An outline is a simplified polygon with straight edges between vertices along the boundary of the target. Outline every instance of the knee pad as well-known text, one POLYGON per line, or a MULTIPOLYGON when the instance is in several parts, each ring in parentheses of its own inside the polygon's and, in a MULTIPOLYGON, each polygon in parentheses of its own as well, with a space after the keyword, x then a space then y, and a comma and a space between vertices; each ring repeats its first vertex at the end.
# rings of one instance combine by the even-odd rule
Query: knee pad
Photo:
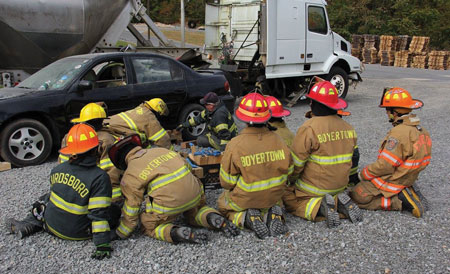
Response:
POLYGON ((369 203, 373 200, 373 196, 365 190, 365 189, 361 184, 357 184, 352 190, 350 193, 350 196, 356 203, 361 204, 365 204, 369 203))

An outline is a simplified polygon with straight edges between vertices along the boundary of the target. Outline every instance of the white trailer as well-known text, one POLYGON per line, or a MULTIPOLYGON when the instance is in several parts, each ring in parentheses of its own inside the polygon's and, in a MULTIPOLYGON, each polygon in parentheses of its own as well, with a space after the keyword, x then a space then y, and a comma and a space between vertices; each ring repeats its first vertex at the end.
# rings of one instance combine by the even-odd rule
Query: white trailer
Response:
POLYGON ((257 86, 262 86, 263 92, 274 95, 280 98, 285 98, 290 94, 295 94, 291 105, 304 95, 314 76, 319 76, 331 81, 338 89, 340 97, 346 97, 350 82, 362 81, 360 74, 363 68, 360 60, 352 56, 350 43, 338 34, 331 30, 326 9, 326 0, 222 0, 216 4, 207 4, 205 20, 205 52, 212 55, 216 67, 235 72, 242 80, 246 92, 257 86))

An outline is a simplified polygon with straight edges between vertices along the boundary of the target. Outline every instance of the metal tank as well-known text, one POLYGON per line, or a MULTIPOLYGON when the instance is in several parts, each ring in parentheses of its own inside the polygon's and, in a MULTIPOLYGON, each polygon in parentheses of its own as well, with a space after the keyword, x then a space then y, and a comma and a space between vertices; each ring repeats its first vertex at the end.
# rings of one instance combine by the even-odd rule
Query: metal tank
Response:
POLYGON ((109 28, 125 10, 129 0, 1 0, 0 5, 0 68, 10 70, 21 70, 31 74, 46 65, 62 57, 90 52, 102 38, 109 28))

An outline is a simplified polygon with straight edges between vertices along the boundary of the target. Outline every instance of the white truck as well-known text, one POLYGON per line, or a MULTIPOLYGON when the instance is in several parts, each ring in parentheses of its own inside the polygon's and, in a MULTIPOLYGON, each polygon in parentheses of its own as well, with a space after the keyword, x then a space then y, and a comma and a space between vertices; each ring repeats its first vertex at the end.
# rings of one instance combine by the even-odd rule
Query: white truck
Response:
POLYGON ((264 93, 271 94, 279 98, 285 98, 289 95, 296 95, 290 101, 291 105, 304 95, 314 76, 318 76, 329 80, 337 87, 340 97, 345 97, 349 87, 349 81, 354 82, 362 81, 360 75, 362 68, 361 61, 351 55, 351 45, 342 37, 331 30, 326 9, 326 0, 220 0, 206 5, 205 22, 205 51, 216 61, 214 65, 224 70, 228 70, 238 75, 244 86, 244 92, 253 89, 257 86, 262 87, 264 93))

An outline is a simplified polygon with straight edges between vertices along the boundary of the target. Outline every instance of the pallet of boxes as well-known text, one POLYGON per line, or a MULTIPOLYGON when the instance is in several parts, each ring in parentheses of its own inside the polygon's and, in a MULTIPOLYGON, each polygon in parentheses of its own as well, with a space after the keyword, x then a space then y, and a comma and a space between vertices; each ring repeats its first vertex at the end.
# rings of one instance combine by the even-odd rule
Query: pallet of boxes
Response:
POLYGON ((186 157, 187 161, 191 164, 193 174, 201 180, 203 184, 205 189, 217 189, 221 187, 219 178, 220 164, 223 154, 223 153, 219 151, 212 148, 202 148, 197 146, 195 142, 190 141, 181 143, 181 148, 185 153, 179 153, 186 157))

